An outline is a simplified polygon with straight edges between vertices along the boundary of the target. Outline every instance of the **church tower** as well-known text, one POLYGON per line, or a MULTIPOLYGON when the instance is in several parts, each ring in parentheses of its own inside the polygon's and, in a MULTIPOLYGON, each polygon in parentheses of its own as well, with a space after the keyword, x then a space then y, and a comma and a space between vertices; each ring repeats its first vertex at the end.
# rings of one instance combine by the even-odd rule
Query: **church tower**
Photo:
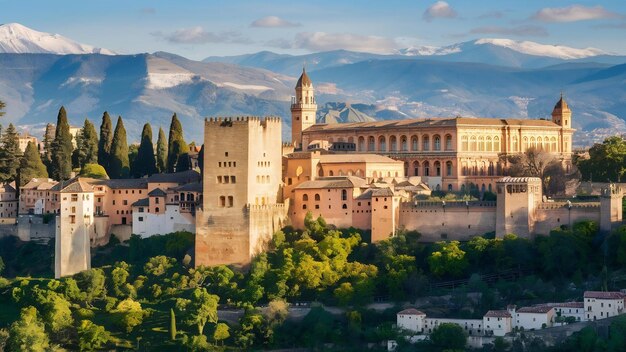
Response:
POLYGON ((555 106, 552 113, 552 122, 563 127, 568 129, 571 128, 571 117, 572 113, 568 105, 564 99, 562 93, 560 99, 555 106))
POLYGON ((292 121, 292 142, 295 146, 296 149, 302 149, 302 132, 316 123, 316 116, 317 106, 315 99, 313 85, 304 68, 302 74, 297 82, 295 89, 296 93, 295 97, 292 97, 291 109, 292 121))

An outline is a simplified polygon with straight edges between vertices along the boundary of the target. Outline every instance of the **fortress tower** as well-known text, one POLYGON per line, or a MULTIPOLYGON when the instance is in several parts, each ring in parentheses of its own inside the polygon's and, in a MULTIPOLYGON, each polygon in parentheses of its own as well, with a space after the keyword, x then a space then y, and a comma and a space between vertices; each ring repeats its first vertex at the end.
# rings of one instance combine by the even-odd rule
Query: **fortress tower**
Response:
POLYGON ((496 185, 497 197, 496 222, 496 237, 501 238, 507 234, 515 234, 521 237, 529 238, 534 233, 535 219, 535 211, 537 203, 542 202, 542 188, 541 179, 536 177, 505 177, 497 181, 496 185))
POLYGON ((55 252, 55 278, 73 275, 77 273, 91 268, 90 245, 91 234, 94 230, 94 194, 93 187, 80 179, 75 179, 60 189, 60 214, 56 219, 55 252))
POLYGON ((302 149, 302 132, 312 126, 316 123, 316 116, 317 106, 314 93, 313 85, 304 68, 302 74, 297 82, 295 89, 296 93, 296 97, 292 97, 291 107, 292 123, 292 143, 294 143, 296 149, 302 149))
POLYGON ((204 144, 203 199, 202 208, 196 212, 196 232, 195 265, 247 264, 254 255, 266 249, 266 245, 275 231, 280 229, 286 216, 286 209, 282 203, 282 191, 281 187, 282 161, 281 122, 279 118, 240 117, 238 118, 213 118, 205 121, 204 144))
POLYGON ((604 232, 609 232, 614 228, 618 226, 622 223, 622 203, 623 193, 621 187, 617 186, 614 184, 609 184, 608 186, 602 189, 601 194, 600 205, 601 209, 600 214, 600 230, 604 232))

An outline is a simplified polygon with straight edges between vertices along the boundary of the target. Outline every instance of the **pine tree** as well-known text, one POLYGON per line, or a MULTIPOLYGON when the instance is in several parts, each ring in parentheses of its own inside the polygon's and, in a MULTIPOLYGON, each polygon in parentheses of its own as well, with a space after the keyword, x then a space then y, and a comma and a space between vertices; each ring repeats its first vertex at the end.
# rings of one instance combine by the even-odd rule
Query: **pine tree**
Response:
POLYGON ((152 129, 149 123, 146 123, 143 127, 141 142, 139 146, 137 157, 132 169, 134 178, 135 176, 136 178, 154 174, 157 172, 156 163, 154 152, 154 147, 152 143, 152 129))
POLYGON ((177 330, 176 325, 176 319, 175 314, 173 309, 170 309, 170 338, 172 341, 176 339, 177 330))
POLYGON ((102 165, 109 173, 109 168, 113 135, 112 123, 109 114, 105 111, 102 118, 102 122, 100 128, 100 135, 98 147, 98 164, 102 165))
POLYGON ((19 146, 18 134, 13 124, 9 124, 9 127, 3 132, 1 140, 2 144, 0 148, 0 181, 5 182, 10 182, 16 180, 20 161, 21 152, 19 146))
POLYGON ((88 119, 85 119, 84 126, 80 131, 77 137, 78 166, 82 168, 87 164, 96 164, 98 161, 98 147, 99 149, 98 136, 95 127, 88 119))
POLYGON ((24 185, 29 182, 33 178, 48 178, 48 173, 46 167, 43 163, 41 159, 40 154, 35 144, 31 141, 29 141, 26 148, 23 156, 20 161, 19 178, 19 183, 18 187, 24 185))
POLYGON ((50 173, 51 177, 57 180, 66 180, 70 178, 72 170, 71 159, 73 149, 72 138, 69 129, 69 125, 65 108, 62 106, 59 111, 57 121, 54 140, 51 146, 51 162, 50 173))
POLYGON ((168 151, 167 168, 168 172, 181 171, 176 166, 181 154, 188 152, 187 145, 184 140, 182 127, 180 122, 178 119, 176 114, 174 114, 171 121, 169 134, 168 145, 168 151))
POLYGON ((111 147, 111 154, 108 174, 110 178, 128 178, 130 169, 129 160, 129 150, 127 142, 126 131, 121 116, 119 116, 117 122, 111 147))
POLYGON ((160 126, 159 129, 157 144, 157 167, 159 172, 163 173, 167 171, 167 163, 168 151, 164 132, 160 126))

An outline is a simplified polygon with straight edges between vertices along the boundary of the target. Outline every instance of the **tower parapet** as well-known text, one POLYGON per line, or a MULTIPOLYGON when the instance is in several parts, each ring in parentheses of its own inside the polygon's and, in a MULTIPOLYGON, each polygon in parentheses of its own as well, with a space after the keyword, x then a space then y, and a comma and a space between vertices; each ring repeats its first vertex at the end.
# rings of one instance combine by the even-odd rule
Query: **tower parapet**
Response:
POLYGON ((600 216, 600 230, 604 232, 609 232, 614 228, 620 225, 622 221, 622 203, 623 193, 622 188, 611 182, 610 184, 602 188, 600 202, 601 211, 600 216))

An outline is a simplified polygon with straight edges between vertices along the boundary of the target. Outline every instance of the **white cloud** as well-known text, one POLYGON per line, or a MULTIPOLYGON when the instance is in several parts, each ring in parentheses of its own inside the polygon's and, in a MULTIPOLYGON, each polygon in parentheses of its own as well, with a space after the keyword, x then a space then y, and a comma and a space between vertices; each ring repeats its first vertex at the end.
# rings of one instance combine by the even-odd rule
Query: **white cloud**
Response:
POLYGON ((588 7, 580 5, 571 5, 571 6, 560 8, 544 8, 538 11, 532 18, 544 22, 572 22, 590 20, 616 18, 621 17, 618 14, 608 11, 601 6, 588 7))
POLYGON ((457 14, 455 10, 445 1, 438 1, 433 4, 424 12, 423 17, 426 21, 430 21, 436 18, 456 18, 457 14))
POLYGON ((468 33, 473 34, 490 34, 501 35, 524 36, 533 36, 544 37, 549 35, 546 29, 540 26, 526 25, 510 27, 493 26, 489 26, 479 27, 473 29, 468 33))
POLYGON ((301 25, 299 23, 291 22, 276 16, 267 16, 256 20, 249 25, 252 27, 272 28, 289 27, 297 27, 301 25))
POLYGON ((157 37, 160 37, 172 43, 179 44, 196 44, 219 43, 251 43, 250 39, 243 37, 240 32, 233 31, 221 32, 217 33, 213 32, 208 32, 199 26, 180 29, 170 33, 156 32, 151 34, 157 37))
POLYGON ((289 48, 304 49, 312 51, 348 50, 352 51, 385 54, 393 53, 399 46, 395 39, 378 36, 371 36, 346 33, 305 32, 297 34, 292 42, 276 41, 268 43, 284 48, 289 48))

